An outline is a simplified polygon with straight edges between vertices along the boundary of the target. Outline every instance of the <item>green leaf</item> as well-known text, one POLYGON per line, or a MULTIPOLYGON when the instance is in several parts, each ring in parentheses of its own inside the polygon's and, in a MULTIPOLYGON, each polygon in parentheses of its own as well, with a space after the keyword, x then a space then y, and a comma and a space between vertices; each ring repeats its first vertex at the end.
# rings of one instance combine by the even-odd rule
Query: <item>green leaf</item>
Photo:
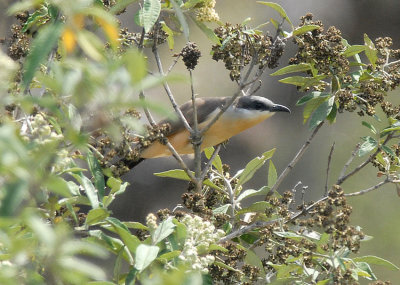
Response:
POLYGON ((374 44, 367 34, 364 34, 364 40, 366 49, 365 52, 366 55, 373 67, 375 67, 376 66, 376 62, 378 58, 377 54, 378 52, 374 44))
POLYGON ((193 8, 195 6, 200 3, 204 1, 205 0, 190 0, 186 1, 183 5, 182 8, 187 9, 193 8))
POLYGON ((88 212, 85 223, 89 226, 92 225, 102 222, 110 215, 109 211, 103 208, 95 208, 97 209, 93 209, 88 212))
POLYGON ((221 45, 220 39, 217 37, 213 30, 208 27, 202 22, 198 21, 195 17, 191 17, 191 18, 195 23, 207 37, 212 43, 217 45, 221 45))
POLYGON ((298 240, 300 240, 304 238, 302 235, 299 235, 293 232, 284 232, 274 231, 274 234, 280 237, 288 238, 298 240))
POLYGON ((331 97, 320 105, 318 107, 314 112, 311 117, 309 125, 311 129, 313 129, 323 121, 326 119, 326 118, 330 113, 333 107, 335 101, 335 97, 333 96, 331 97))
POLYGON ((143 54, 137 50, 135 49, 131 49, 124 53, 122 61, 126 64, 127 69, 130 75, 131 79, 134 84, 139 83, 146 77, 147 73, 147 62, 143 54))
POLYGON ((281 16, 283 18, 289 23, 292 28, 293 28, 293 25, 286 13, 285 11, 279 4, 272 2, 257 1, 257 3, 264 5, 266 5, 270 7, 279 13, 281 16))
POLYGON ((326 77, 326 75, 317 75, 319 76, 309 77, 297 76, 293 76, 285 78, 279 80, 279 82, 287 84, 290 84, 304 88, 315 84, 320 82, 320 81, 326 77))
POLYGON ((238 186, 242 185, 251 179, 257 170, 262 166, 263 166, 266 161, 272 157, 276 149, 275 148, 271 150, 264 153, 259 157, 257 157, 250 161, 246 166, 239 176, 238 186))
POLYGON ((366 50, 366 46, 364 45, 354 45, 350 46, 341 54, 347 57, 350 57, 355 55, 366 50))
POLYGON ((393 270, 400 270, 400 268, 394 264, 380 257, 369 255, 366 256, 358 257, 353 258, 353 261, 358 262, 365 262, 369 264, 381 265, 393 270))
POLYGON ((361 144, 359 151, 358 150, 358 154, 360 157, 370 152, 375 149, 378 146, 378 142, 373 138, 369 136, 361 138, 365 141, 361 144))
POLYGON ((238 202, 242 201, 244 199, 252 197, 261 195, 265 195, 269 192, 270 188, 271 187, 264 186, 258 190, 250 189, 243 191, 242 192, 236 200, 238 202))
POLYGON ((332 109, 330 113, 329 114, 326 119, 332 124, 333 123, 337 120, 336 119, 338 107, 337 108, 338 102, 335 102, 332 107, 332 109))
POLYGON ((375 134, 377 134, 377 131, 375 127, 369 123, 365 121, 362 121, 362 125, 367 127, 368 128, 375 134))
POLYGON ((212 210, 213 214, 225 214, 228 210, 231 205, 230 204, 226 204, 224 205, 223 205, 219 207, 212 210))
POLYGON ((33 40, 32 45, 30 52, 27 57, 24 65, 24 69, 22 78, 22 82, 25 88, 27 88, 32 80, 36 71, 39 67, 41 63, 45 60, 50 52, 56 45, 61 34, 63 25, 57 22, 50 25, 41 28, 36 38, 33 40))
POLYGON ((269 163, 268 174, 268 187, 271 189, 275 184, 277 180, 277 172, 275 166, 272 161, 271 159, 269 163))
POLYGON ((89 168, 94 180, 94 184, 98 192, 99 201, 100 200, 102 200, 104 196, 105 186, 105 182, 103 173, 100 164, 98 160, 91 151, 88 151, 86 156, 89 168))
POLYGON ((81 173, 80 174, 76 176, 74 175, 75 178, 79 177, 82 185, 85 191, 85 193, 88 198, 93 209, 98 208, 99 208, 99 202, 96 189, 95 188, 91 181, 85 176, 81 173))
POLYGON ((400 130, 400 126, 393 126, 386 128, 381 131, 381 135, 385 134, 386 133, 394 131, 398 131, 400 130))
MULTIPOLYGON (((356 271, 357 277, 360 273, 360 276, 364 276, 368 274, 368 279, 373 280, 377 280, 377 278, 373 272, 369 264, 365 262, 358 262, 356 263, 357 267, 356 271)), ((352 275, 353 277, 353 274, 352 275)))
POLYGON ((102 53, 103 49, 103 44, 97 36, 87 30, 80 30, 77 34, 77 41, 82 50, 86 53, 85 54, 91 58, 96 61, 100 61, 105 57, 102 53))
POLYGON ((222 262, 217 261, 216 260, 213 264, 221 268, 222 268, 232 271, 236 272, 240 272, 241 274, 241 271, 222 262))
POLYGON ((121 269, 123 254, 124 256, 124 247, 121 247, 114 262, 113 276, 113 280, 119 280, 120 278, 121 269))
MULTIPOLYGON (((169 170, 164 172, 156 173, 154 173, 155 176, 162 177, 172 178, 181 180, 190 181, 190 179, 186 172, 184 170, 180 169, 172 169, 174 170, 169 170)), ((216 186, 213 182, 207 179, 203 181, 204 186, 205 185, 211 187, 218 190, 221 190, 220 187, 216 186)), ((192 174, 194 175, 193 171, 192 174)))
POLYGON ((302 105, 306 103, 311 100, 316 99, 314 98, 326 97, 331 96, 331 93, 325 92, 316 91, 312 91, 301 98, 297 101, 296 105, 302 105))
POLYGON ((255 213, 253 212, 261 213, 265 211, 266 209, 270 207, 270 205, 268 202, 264 201, 259 201, 252 204, 252 205, 246 208, 244 208, 238 211, 237 214, 240 215, 247 213, 255 213))
POLYGON ((170 0, 170 1, 172 4, 175 11, 177 17, 181 25, 186 41, 189 41, 189 27, 186 20, 184 15, 179 5, 177 4, 176 0, 170 0))
POLYGON ((160 242, 174 232, 175 226, 175 225, 172 220, 172 217, 170 217, 162 222, 161 222, 152 235, 153 244, 156 244, 160 242))
POLYGON ((383 149, 387 154, 393 156, 391 157, 396 157, 396 156, 393 150, 389 147, 385 145, 380 146, 382 147, 382 151, 383 149))
POLYGON ((6 183, 2 185, 3 190, 1 191, 4 193, 2 199, 0 206, 0 216, 4 217, 8 216, 12 216, 21 208, 19 207, 28 194, 29 188, 28 181, 24 180, 17 180, 11 183, 6 183))
POLYGON ((176 179, 189 181, 190 179, 186 172, 184 170, 180 169, 173 169, 164 172, 154 173, 155 176, 161 177, 174 178, 176 179))
POLYGON ((145 231, 149 230, 149 228, 141 223, 139 222, 125 222, 123 223, 127 228, 136 229, 145 230, 145 231))
POLYGON ((339 76, 334 75, 332 78, 331 85, 331 92, 334 94, 341 89, 341 86, 340 81, 338 77, 339 76))
MULTIPOLYGON (((221 159, 219 155, 216 155, 215 159, 213 160, 212 165, 216 168, 218 172, 222 174, 223 172, 223 165, 221 159)), ((204 152, 208 160, 209 159, 210 159, 215 150, 214 147, 211 147, 204 149, 204 152)))
POLYGON ((322 103, 326 101, 326 98, 322 98, 316 98, 315 99, 308 102, 305 107, 303 111, 304 124, 306 122, 311 115, 322 103))
POLYGON ((48 14, 47 11, 48 10, 43 7, 40 9, 38 9, 34 11, 35 12, 31 14, 25 23, 21 31, 24 33, 36 23, 38 23, 38 20, 45 20, 45 18, 48 14))
POLYGON ((211 251, 220 251, 225 253, 229 252, 229 250, 222 246, 217 244, 211 244, 208 248, 209 253, 211 251))
POLYGON ((162 262, 172 260, 174 258, 178 257, 181 253, 181 251, 177 250, 169 252, 163 254, 158 257, 157 256, 157 260, 162 261, 162 262))
POLYGON ((137 0, 120 0, 110 9, 110 13, 113 14, 117 14, 122 11, 129 5, 133 3, 139 1, 137 0))
POLYGON ((305 25, 303 26, 302 26, 294 30, 292 33, 293 36, 297 36, 320 28, 320 26, 316 25, 305 25))
POLYGON ((142 271, 146 268, 155 260, 160 249, 158 246, 147 245, 145 244, 141 244, 137 247, 135 257, 135 268, 141 272, 142 271))
POLYGON ((123 242, 127 247, 131 253, 134 253, 139 245, 141 244, 141 242, 136 236, 132 235, 126 226, 117 219, 116 218, 108 217, 106 220, 111 224, 116 232, 121 238, 123 242))
POLYGON ((275 19, 271 18, 270 17, 270 21, 277 30, 279 28, 279 24, 275 19))
POLYGON ((174 34, 172 30, 172 29, 169 28, 164 21, 161 21, 162 30, 167 34, 167 40, 168 46, 170 50, 173 50, 174 46, 174 34))
POLYGON ((72 196, 71 193, 69 186, 69 185, 63 178, 56 176, 51 176, 45 181, 45 185, 48 190, 63 197, 70 197, 72 196))
POLYGON ((271 76, 274 76, 286 74, 296 72, 306 71, 311 69, 311 65, 307 63, 299 63, 301 64, 289 65, 278 70, 271 74, 271 76))
POLYGON ((136 268, 132 268, 134 269, 131 269, 125 279, 125 285, 134 285, 136 280, 136 276, 139 272, 136 268))
POLYGON ((161 9, 161 5, 160 0, 144 0, 143 7, 143 13, 142 15, 143 19, 143 23, 146 34, 150 31, 156 22, 159 16, 161 9))
POLYGON ((265 276, 265 272, 263 264, 260 257, 252 250, 250 248, 248 251, 247 249, 246 256, 244 262, 247 264, 257 267, 260 271, 262 277, 265 276))

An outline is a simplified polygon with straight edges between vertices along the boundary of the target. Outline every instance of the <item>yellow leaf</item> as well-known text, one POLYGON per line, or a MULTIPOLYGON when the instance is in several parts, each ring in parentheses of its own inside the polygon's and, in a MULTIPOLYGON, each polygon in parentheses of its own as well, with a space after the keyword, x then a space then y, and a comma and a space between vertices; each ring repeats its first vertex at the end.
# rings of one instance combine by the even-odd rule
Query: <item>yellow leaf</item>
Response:
POLYGON ((73 30, 72 29, 67 27, 63 32, 62 37, 62 43, 67 53, 71 53, 75 50, 77 39, 76 41, 76 36, 73 30))
POLYGON ((119 32, 118 31, 117 27, 109 22, 104 20, 104 19, 97 17, 96 19, 97 23, 101 26, 104 32, 110 41, 112 46, 115 47, 118 45, 119 32))
POLYGON ((73 23, 80 29, 82 29, 84 27, 85 17, 83 14, 77 14, 73 16, 73 23))

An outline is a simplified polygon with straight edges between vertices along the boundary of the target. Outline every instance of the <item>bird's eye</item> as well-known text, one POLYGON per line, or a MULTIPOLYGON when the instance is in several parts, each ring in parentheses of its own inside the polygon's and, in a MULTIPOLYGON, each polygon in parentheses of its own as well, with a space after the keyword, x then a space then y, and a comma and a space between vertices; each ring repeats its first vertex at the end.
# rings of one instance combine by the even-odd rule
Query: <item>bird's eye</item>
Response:
POLYGON ((265 109, 265 105, 264 104, 260 102, 256 102, 255 105, 255 109, 258 110, 264 110, 265 109))

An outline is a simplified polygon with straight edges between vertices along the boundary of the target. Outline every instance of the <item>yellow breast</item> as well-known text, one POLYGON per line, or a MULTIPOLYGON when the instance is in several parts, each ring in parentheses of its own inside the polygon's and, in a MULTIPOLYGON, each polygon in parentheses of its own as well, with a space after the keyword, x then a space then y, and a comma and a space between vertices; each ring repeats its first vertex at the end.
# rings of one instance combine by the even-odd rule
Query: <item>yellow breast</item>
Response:
MULTIPOLYGON (((261 114, 252 118, 236 118, 224 115, 212 125, 212 127, 204 134, 203 141, 201 146, 202 150, 205 148, 217 145, 227 140, 245 130, 254 126, 263 121, 272 115, 271 113, 267 114, 261 114)), ((193 147, 190 141, 190 135, 186 129, 168 137, 168 140, 179 154, 188 154, 193 153, 193 147)), ((155 142, 141 153, 141 157, 146 158, 153 158, 165 156, 170 156, 171 154, 167 146, 163 145, 158 142, 155 142)), ((208 124, 209 120, 199 125, 200 130, 208 124)))

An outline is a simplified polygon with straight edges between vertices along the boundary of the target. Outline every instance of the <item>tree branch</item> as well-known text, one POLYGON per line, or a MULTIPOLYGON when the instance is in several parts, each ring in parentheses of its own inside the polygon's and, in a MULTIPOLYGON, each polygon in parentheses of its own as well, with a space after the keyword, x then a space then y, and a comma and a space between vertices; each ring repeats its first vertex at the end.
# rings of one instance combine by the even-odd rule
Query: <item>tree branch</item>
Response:
MULTIPOLYGON (((370 157, 365 161, 358 166, 352 171, 346 175, 341 175, 335 184, 340 185, 347 179, 362 169, 372 161, 377 155, 381 150, 381 146, 386 145, 386 144, 392 137, 392 133, 388 134, 384 141, 370 157)), ((351 158, 350 159, 348 163, 349 164, 350 164, 352 160, 355 157, 351 158)), ((347 162, 345 166, 347 169, 347 162)))
POLYGON ((221 148, 221 145, 223 144, 218 144, 215 149, 212 155, 208 161, 205 167, 204 168, 201 176, 200 179, 202 181, 204 180, 212 164, 212 163, 218 154, 221 148))
POLYGON ((308 148, 311 142, 316 134, 322 126, 324 122, 321 122, 314 130, 310 137, 308 139, 303 145, 293 159, 280 175, 277 180, 273 187, 271 188, 271 192, 272 192, 276 191, 284 179, 289 173, 300 159, 308 148))
MULTIPOLYGON (((176 113, 177 114, 187 130, 188 130, 191 134, 193 130, 184 116, 177 103, 167 82, 163 82, 163 86, 169 98, 173 108, 176 113)), ((156 46, 153 46, 153 53, 155 57, 157 66, 160 74, 163 76, 165 75, 163 69, 162 63, 156 46)), ((156 42, 157 38, 155 37, 154 41, 156 42)))
POLYGON ((375 190, 388 183, 393 181, 388 178, 369 188, 362 190, 356 192, 350 193, 345 194, 346 197, 350 197, 362 195, 375 190))
POLYGON ((328 161, 326 173, 325 190, 325 197, 328 193, 328 185, 329 175, 330 167, 332 156, 334 149, 335 145, 335 141, 332 145, 328 158, 328 161))

